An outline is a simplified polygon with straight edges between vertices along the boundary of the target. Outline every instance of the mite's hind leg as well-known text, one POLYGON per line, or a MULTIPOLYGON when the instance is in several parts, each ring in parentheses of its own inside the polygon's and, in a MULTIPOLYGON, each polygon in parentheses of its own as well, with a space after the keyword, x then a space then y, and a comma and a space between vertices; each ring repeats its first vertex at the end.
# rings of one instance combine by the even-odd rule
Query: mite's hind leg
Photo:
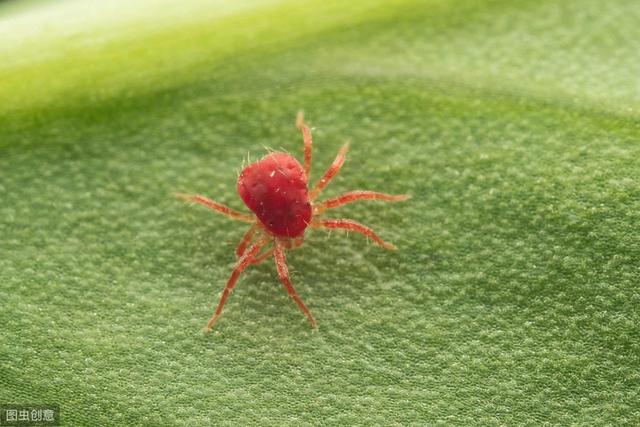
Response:
POLYGON ((257 256, 251 261, 252 265, 256 265, 264 261, 272 256, 273 256, 275 250, 276 249, 273 248, 269 249, 263 253, 257 256))
POLYGON ((285 287, 289 295, 295 302, 308 319, 314 329, 317 327, 316 321, 307 307, 298 295, 291 282, 289 276, 288 267, 286 262, 285 249, 284 245, 276 238, 275 245, 275 249, 274 253, 277 270, 281 281, 285 287))
POLYGON ((264 238, 263 238, 248 249, 244 255, 239 259, 227 282, 215 311, 208 323, 206 327, 207 332, 211 331, 222 311, 228 297, 235 286, 238 279, 242 272, 248 267, 255 256, 268 241, 264 238))
POLYGON ((258 224, 254 224, 248 229, 242 239, 239 243, 236 249, 236 253, 237 257, 242 257, 247 247, 251 242, 260 228, 258 224))

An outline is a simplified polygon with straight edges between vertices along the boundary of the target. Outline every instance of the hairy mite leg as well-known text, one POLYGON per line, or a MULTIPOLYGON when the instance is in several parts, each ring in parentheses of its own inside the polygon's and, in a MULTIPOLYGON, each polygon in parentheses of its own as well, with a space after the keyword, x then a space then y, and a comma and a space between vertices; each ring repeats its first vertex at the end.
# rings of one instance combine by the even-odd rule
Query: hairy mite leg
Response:
POLYGON ((252 265, 256 265, 273 256, 274 250, 276 249, 272 248, 260 255, 255 257, 252 261, 251 260, 252 265))
POLYGON ((304 116, 302 111, 299 111, 296 118, 296 126, 302 133, 304 144, 304 170, 308 181, 310 175, 311 164, 312 150, 312 136, 310 128, 304 123, 304 116))
POLYGON ((315 228, 340 229, 357 232, 370 238, 377 244, 385 249, 396 250, 396 246, 390 243, 386 242, 375 233, 374 231, 367 227, 354 221, 346 219, 320 219, 312 221, 310 225, 315 228))
POLYGON ((242 239, 238 245, 236 249, 236 253, 237 257, 242 257, 245 251, 246 247, 250 244, 256 233, 259 228, 259 224, 254 224, 248 229, 242 239))
POLYGON ((290 280, 286 259, 284 246, 280 240, 276 238, 275 247, 275 261, 279 277, 286 289, 289 295, 293 299, 300 309, 307 317, 313 328, 317 328, 317 323, 309 310, 300 298, 294 288, 290 280))
MULTIPOLYGON (((271 248, 261 254, 256 256, 251 262, 252 265, 257 265, 273 256, 274 252, 275 252, 275 248, 271 248)), ((295 249, 299 247, 303 244, 303 237, 298 238, 289 240, 283 240, 282 243, 285 248, 290 249, 295 249)))
POLYGON ((342 167, 346 158, 346 155, 349 148, 349 143, 346 143, 339 151, 331 166, 327 170, 311 191, 309 197, 311 201, 315 200, 320 193, 338 173, 342 167))
POLYGON ((227 299, 234 287, 240 275, 251 263, 255 256, 268 241, 264 238, 253 245, 247 251, 238 261, 227 282, 217 307, 206 327, 207 332, 211 331, 222 311, 227 299))
POLYGON ((196 195, 177 193, 176 197, 180 198, 186 201, 194 202, 200 204, 218 212, 232 219, 250 223, 254 223, 255 219, 252 215, 244 214, 212 200, 200 195, 196 195))
POLYGON ((370 191, 363 191, 357 190, 342 194, 342 195, 329 199, 314 206, 314 215, 320 214, 326 210, 335 208, 359 200, 378 200, 394 202, 407 200, 410 196, 406 195, 393 195, 370 191))

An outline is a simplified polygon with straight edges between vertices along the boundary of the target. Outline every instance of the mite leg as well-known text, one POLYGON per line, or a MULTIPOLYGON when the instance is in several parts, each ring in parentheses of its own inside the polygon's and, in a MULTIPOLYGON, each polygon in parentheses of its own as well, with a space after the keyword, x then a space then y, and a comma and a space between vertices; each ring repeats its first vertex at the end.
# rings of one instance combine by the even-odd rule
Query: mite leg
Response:
POLYGON ((279 277, 286 289, 289 295, 293 299, 300 309, 307 317, 313 328, 317 328, 317 323, 309 310, 300 298, 294 288, 290 280, 289 275, 284 248, 281 242, 276 238, 275 249, 275 261, 279 277))
POLYGON ((236 249, 236 253, 237 257, 242 257, 247 247, 251 242, 255 235, 259 227, 256 223, 248 229, 242 239, 238 245, 236 249))
POLYGON ((304 170, 308 180, 310 176, 311 163, 312 151, 312 136, 310 128, 304 123, 304 116, 302 111, 299 111, 297 115, 296 122, 296 126, 302 133, 304 144, 304 170))
POLYGON ((274 250, 274 248, 271 248, 260 255, 255 257, 252 261, 252 265, 256 265, 273 256, 274 250))
POLYGON ((203 196, 199 195, 183 194, 179 193, 175 196, 184 200, 194 202, 202 205, 220 213, 232 219, 250 223, 254 223, 256 221, 252 215, 244 214, 219 203, 209 199, 203 196))
POLYGON ((339 150, 338 154, 334 160, 332 164, 327 170, 311 191, 309 196, 311 201, 315 200, 320 193, 330 182, 338 173, 342 167, 346 158, 347 153, 349 148, 349 143, 347 143, 339 150))
POLYGON ((339 196, 329 199, 314 206, 314 215, 320 214, 326 210, 336 208, 340 206, 360 200, 378 200, 394 202, 403 201, 408 199, 410 195, 392 195, 378 192, 357 190, 345 193, 339 196))
POLYGON ((211 331, 221 313, 226 301, 234 287, 241 273, 248 267, 255 256, 262 248, 266 244, 267 240, 263 238, 248 249, 244 255, 238 260, 234 269, 226 284, 225 288, 220 299, 217 307, 206 327, 207 332, 211 331))
POLYGON ((365 236, 372 239, 375 243, 384 248, 391 250, 397 250, 396 246, 390 243, 386 242, 375 233, 374 231, 367 227, 354 221, 346 219, 322 219, 312 221, 310 225, 315 228, 342 229, 349 231, 354 231, 364 235, 365 236))

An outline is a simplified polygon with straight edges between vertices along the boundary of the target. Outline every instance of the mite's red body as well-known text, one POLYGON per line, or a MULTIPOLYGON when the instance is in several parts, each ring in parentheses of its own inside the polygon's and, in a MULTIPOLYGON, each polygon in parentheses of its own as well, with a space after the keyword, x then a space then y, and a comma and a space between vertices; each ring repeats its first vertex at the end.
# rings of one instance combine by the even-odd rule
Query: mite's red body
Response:
POLYGON ((201 204, 230 218, 252 224, 236 248, 237 262, 224 289, 217 307, 207 325, 207 331, 212 329, 220 315, 224 306, 240 275, 250 265, 254 265, 273 257, 281 281, 290 296, 308 319, 312 326, 316 328, 316 321, 294 288, 290 279, 284 250, 296 248, 302 245, 304 232, 308 227, 330 229, 340 229, 357 232, 371 239, 380 246, 387 249, 395 249, 394 245, 384 241, 370 228, 349 219, 334 219, 322 217, 326 211, 359 200, 401 201, 408 199, 407 195, 392 195, 370 191, 351 191, 322 202, 316 202, 317 197, 341 169, 345 161, 348 145, 344 145, 331 165, 313 187, 308 186, 311 167, 312 142, 311 131, 304 123, 300 112, 296 125, 302 132, 304 144, 304 165, 300 164, 294 157, 286 153, 272 153, 243 169, 238 179, 237 188, 242 200, 255 215, 250 215, 240 212, 200 195, 179 194, 181 198, 201 204))
POLYGON ((290 238, 301 237, 311 221, 312 208, 308 192, 307 177, 301 164, 291 155, 284 153, 273 153, 266 156, 261 160, 244 168, 239 177, 237 185, 239 193, 246 206, 254 212, 261 223, 267 230, 276 236, 290 238))

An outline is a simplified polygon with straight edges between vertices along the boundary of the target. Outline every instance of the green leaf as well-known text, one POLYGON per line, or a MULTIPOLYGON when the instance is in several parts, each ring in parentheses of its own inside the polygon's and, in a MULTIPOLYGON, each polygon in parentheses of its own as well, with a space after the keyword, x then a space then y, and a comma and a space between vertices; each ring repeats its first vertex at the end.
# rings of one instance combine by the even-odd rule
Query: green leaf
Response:
POLYGON ((241 2, 120 0, 110 1, 0 2, 0 403, 59 403, 65 425, 399 425, 422 424, 467 425, 639 425, 640 309, 640 181, 639 109, 640 105, 639 6, 631 0, 476 1, 468 0, 329 1, 255 0, 241 2), (347 164, 322 197, 358 188, 413 196, 404 203, 359 202, 329 214, 363 222, 400 248, 395 253, 378 248, 356 233, 308 231, 302 248, 287 253, 293 284, 320 324, 314 333, 280 284, 272 261, 245 271, 212 334, 201 334, 235 262, 234 248, 247 226, 173 198, 175 192, 198 193, 245 211, 234 185, 244 161, 257 159, 270 149, 287 151, 302 159, 302 139, 293 122, 300 108, 314 131, 313 179, 318 179, 346 139, 352 142, 347 164))

